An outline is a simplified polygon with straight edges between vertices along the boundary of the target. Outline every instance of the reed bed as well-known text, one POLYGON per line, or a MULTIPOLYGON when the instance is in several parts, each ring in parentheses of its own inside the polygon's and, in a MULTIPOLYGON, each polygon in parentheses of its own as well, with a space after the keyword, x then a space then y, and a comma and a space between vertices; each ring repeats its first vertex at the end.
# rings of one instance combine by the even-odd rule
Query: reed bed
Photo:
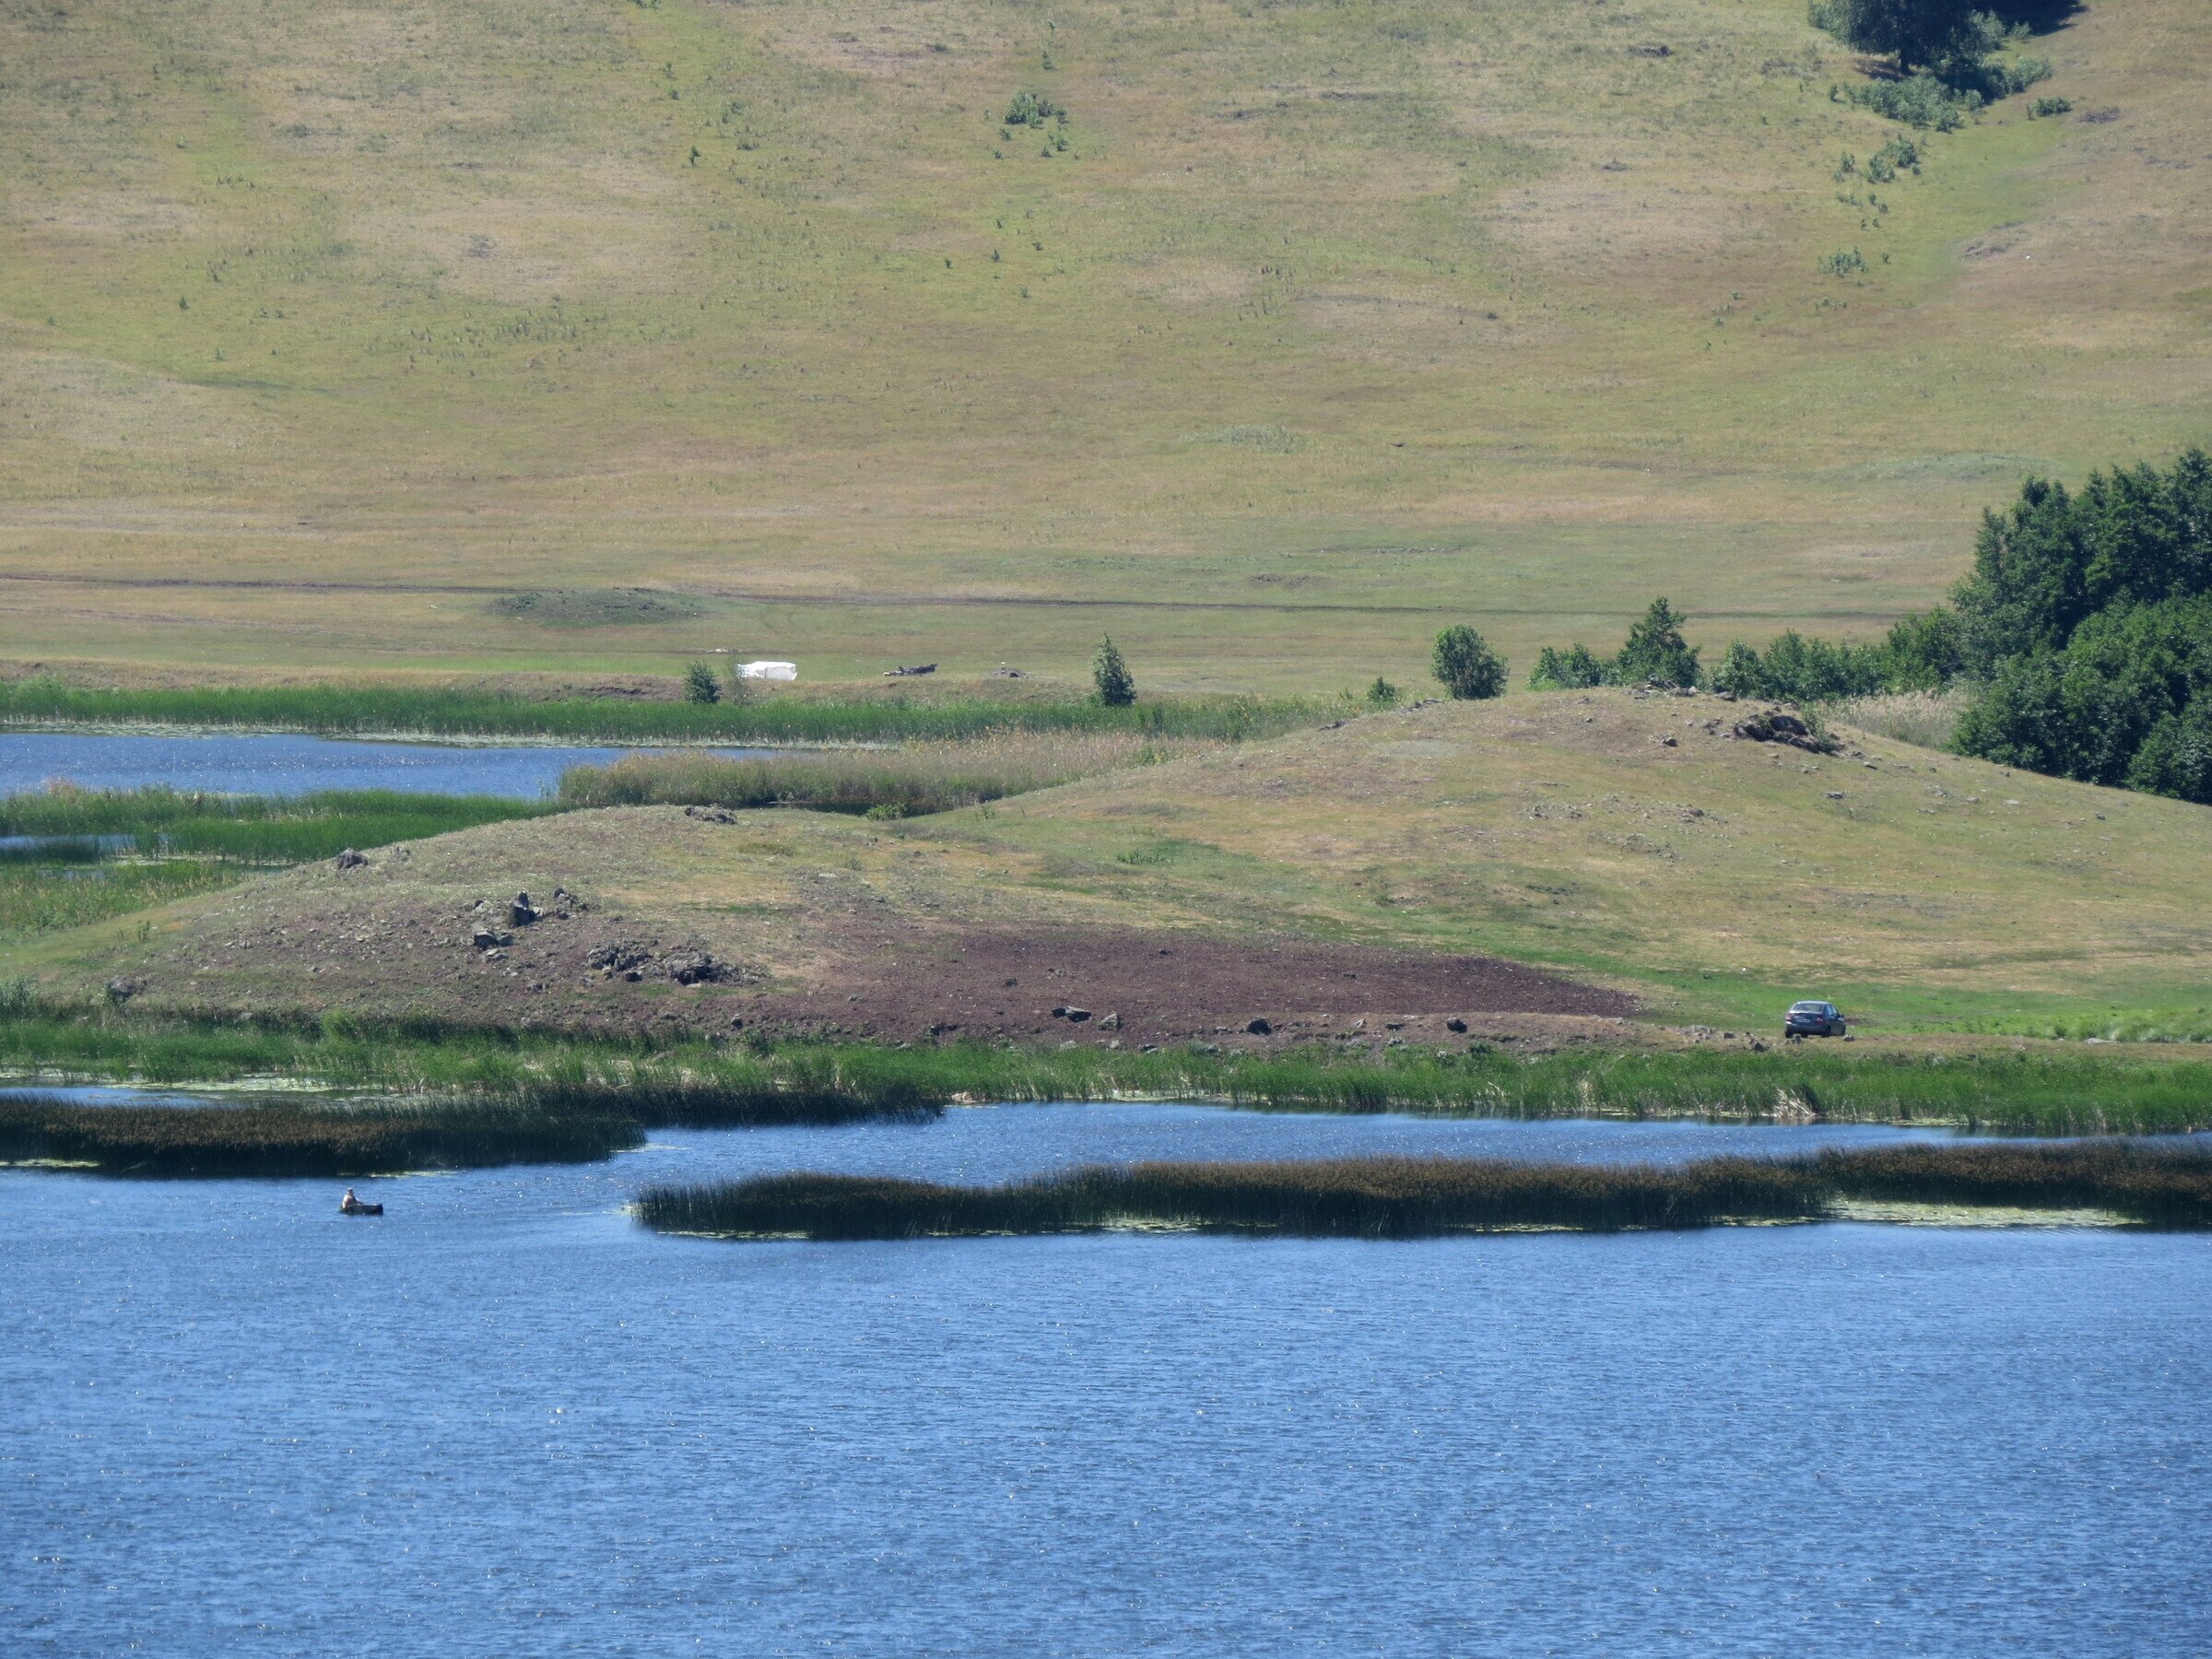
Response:
POLYGON ((296 864, 332 856, 347 846, 371 847, 559 809, 554 803, 379 791, 323 792, 294 797, 230 796, 154 786, 131 790, 89 790, 58 780, 39 792, 0 797, 0 836, 32 838, 25 844, 0 848, 0 935, 39 934, 106 920, 230 885, 253 868, 296 864))
POLYGON ((1159 762, 1220 746, 1218 739, 1162 736, 1125 732, 999 733, 969 742, 926 742, 884 750, 827 750, 737 760, 703 754, 663 753, 629 756, 608 764, 574 766, 562 773, 559 794, 563 806, 696 805, 739 808, 790 806, 888 816, 914 816, 968 806, 1101 773, 1159 762))
POLYGON ((1882 736, 1930 749, 1947 750, 1971 696, 1966 687, 1959 686, 1938 691, 1905 691, 1844 699, 1827 704, 1822 712, 1831 719, 1882 736))
POLYGON ((1648 1053, 1583 1049, 1527 1059, 1498 1052, 1417 1051, 1347 1054, 1312 1048, 1277 1056, 997 1047, 968 1043, 898 1048, 863 1043, 732 1044, 582 1037, 405 1022, 363 1024, 335 1017, 320 1024, 46 1007, 24 983, 0 987, 0 1065, 160 1083, 223 1082, 271 1077, 394 1094, 517 1096, 534 1088, 616 1094, 659 1089, 707 1104, 719 1096, 758 1112, 771 1100, 842 1101, 865 1113, 918 1110, 957 1100, 1041 1101, 1132 1097, 1218 1100, 1258 1110, 1536 1118, 1584 1116, 1756 1119, 1810 1112, 1831 1121, 1936 1124, 1971 1130, 2047 1135, 2179 1133, 2212 1128, 2212 1066, 2199 1061, 2014 1053, 1918 1057, 1862 1050, 1648 1053))
POLYGON ((559 810, 554 803, 487 795, 453 795, 379 790, 315 792, 296 796, 230 795, 154 785, 132 790, 89 790, 58 779, 39 792, 0 797, 0 836, 64 838, 65 844, 51 851, 57 859, 78 856, 75 850, 92 843, 107 853, 172 853, 256 863, 299 863, 333 855, 347 846, 375 846, 559 810))
POLYGON ((2183 1230, 2212 1227, 2212 1153, 2120 1139, 2052 1144, 1953 1146, 1917 1144, 1819 1155, 1813 1167, 1839 1197, 1951 1206, 2108 1210, 2145 1224, 2183 1230))
POLYGON ((723 1128, 831 1124, 879 1118, 926 1119, 942 1109, 905 1096, 872 1097, 825 1089, 738 1088, 693 1081, 622 1087, 540 1081, 504 1094, 344 1104, 294 1100, 197 1107, 83 1104, 48 1094, 0 1100, 0 1161, 48 1161, 90 1167, 100 1173, 156 1177, 323 1177, 538 1162, 592 1161, 641 1144, 648 1129, 671 1126, 723 1128))
POLYGON ((88 1165, 100 1173, 146 1177, 346 1177, 529 1162, 594 1161, 642 1142, 644 1129, 635 1117, 618 1112, 542 1112, 520 1102, 459 1101, 338 1109, 288 1104, 201 1107, 86 1105, 50 1097, 0 1100, 0 1159, 88 1165))
POLYGON ((647 1226, 665 1231, 846 1240, 1080 1231, 1142 1225, 1325 1236, 1411 1238, 1467 1230, 1542 1227, 1602 1230, 1704 1227, 1730 1218, 1796 1219, 1817 1213, 1818 1186, 1807 1169, 1745 1159, 1718 1159, 1679 1170, 1436 1159, 1375 1158, 1235 1164, 1151 1162, 1122 1168, 1097 1166, 990 1187, 963 1187, 882 1177, 799 1173, 718 1184, 650 1188, 640 1197, 638 1213, 647 1226))
POLYGON ((242 866, 213 865, 194 860, 144 864, 115 863, 104 856, 94 864, 68 858, 49 861, 8 860, 0 864, 0 936, 35 935, 108 920, 233 884, 246 874, 242 866))
POLYGON ((1818 1219, 1853 1197, 2023 1208, 2105 1210, 2147 1226, 2212 1228, 2212 1157, 2201 1151, 2095 1143, 2057 1147, 1917 1147, 1824 1154, 1810 1159, 1713 1159, 1673 1167, 1544 1164, 1489 1159, 1380 1158, 1254 1163, 1141 1163, 1125 1167, 1094 1166, 994 1186, 966 1187, 883 1177, 795 1173, 721 1183, 647 1188, 637 1203, 641 1221, 657 1230, 744 1238, 794 1236, 821 1241, 1076 1232, 1114 1228, 1163 1227, 1312 1237, 1418 1238, 1460 1231, 1539 1228, 1594 1231, 1706 1228, 1723 1224, 1818 1219))
POLYGON ((39 677, 0 685, 0 725, 152 724, 358 735, 483 736, 654 744, 806 744, 963 739, 1010 732, 1079 731, 1235 739, 1270 735, 1327 719, 1335 705, 1311 699, 1210 696, 1144 700, 1133 707, 1109 708, 1088 699, 1017 699, 877 696, 833 699, 776 693, 712 704, 611 699, 531 700, 472 690, 340 685, 267 688, 87 688, 39 677))

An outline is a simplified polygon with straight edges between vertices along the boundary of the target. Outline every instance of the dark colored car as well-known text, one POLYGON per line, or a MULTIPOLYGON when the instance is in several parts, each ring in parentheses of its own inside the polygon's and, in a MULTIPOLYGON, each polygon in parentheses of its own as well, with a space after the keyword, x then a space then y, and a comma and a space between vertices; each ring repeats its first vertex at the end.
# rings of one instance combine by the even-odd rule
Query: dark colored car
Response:
POLYGON ((1843 1036, 1846 1030, 1846 1022, 1841 1011, 1833 1004, 1822 1001, 1801 1001, 1792 1005, 1785 1017, 1784 1038, 1813 1036, 1843 1036))

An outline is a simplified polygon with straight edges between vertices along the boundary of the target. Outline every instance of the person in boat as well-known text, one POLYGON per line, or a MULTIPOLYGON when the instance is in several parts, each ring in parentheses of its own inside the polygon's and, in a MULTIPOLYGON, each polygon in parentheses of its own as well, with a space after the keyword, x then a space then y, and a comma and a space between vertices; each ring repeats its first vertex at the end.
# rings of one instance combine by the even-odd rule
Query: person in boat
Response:
POLYGON ((354 1190, 348 1186, 341 1202, 341 1213, 350 1214, 365 1207, 358 1198, 354 1190))

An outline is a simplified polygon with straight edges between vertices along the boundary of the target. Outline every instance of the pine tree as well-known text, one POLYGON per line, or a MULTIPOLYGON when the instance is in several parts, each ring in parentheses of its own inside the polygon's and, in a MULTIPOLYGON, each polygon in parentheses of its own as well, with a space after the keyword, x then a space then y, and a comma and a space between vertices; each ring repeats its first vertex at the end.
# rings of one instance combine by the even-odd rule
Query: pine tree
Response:
POLYGON ((1136 700, 1136 688, 1125 661, 1108 636, 1103 641, 1092 666, 1099 700, 1107 707, 1124 707, 1132 705, 1136 700))
POLYGON ((1687 645, 1680 631, 1681 618, 1664 596, 1654 600, 1643 618, 1631 627, 1627 641, 1614 663, 1616 682, 1632 686, 1649 681, 1688 688, 1699 685, 1700 670, 1697 650, 1687 645))

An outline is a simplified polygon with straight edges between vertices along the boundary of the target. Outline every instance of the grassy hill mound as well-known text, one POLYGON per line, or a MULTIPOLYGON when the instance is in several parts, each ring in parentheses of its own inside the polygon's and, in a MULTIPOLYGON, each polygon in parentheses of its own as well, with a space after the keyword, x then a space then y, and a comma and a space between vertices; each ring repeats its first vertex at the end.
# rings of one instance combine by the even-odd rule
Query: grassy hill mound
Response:
POLYGON ((2190 0, 2089 6, 2036 40, 2071 111, 2041 120, 2012 99, 1957 133, 1916 134, 1914 165, 1876 176, 1867 160, 1908 129, 1830 95, 1867 73, 1793 0, 1337 4, 1062 5, 562 0, 266 0, 247 21, 211 0, 122 0, 0 14, 0 520, 11 558, 0 653, 178 666, 634 671, 722 644, 836 678, 914 661, 1075 672, 1108 628, 1154 686, 1288 687, 1415 675, 1439 616, 1474 614, 1524 667, 1535 645, 1606 635, 1662 590, 1725 636, 1868 629, 1932 597, 1961 567, 1970 516, 2031 466, 2068 477, 2204 438, 2207 284, 2205 77, 2212 44, 2190 0))
POLYGON ((2206 808, 2035 777, 1847 731, 1833 756, 1732 735, 1749 710, 1716 698, 1605 691, 1429 706, 1115 773, 965 811, 888 824, 811 813, 608 809, 488 827, 377 852, 364 869, 301 868, 159 912, 135 943, 104 927, 43 943, 36 965, 88 990, 119 976, 138 1006, 284 1009, 702 1030, 1149 1040, 1238 1035, 1257 1017, 1281 1040, 1418 1015, 1417 1038, 1453 1018, 1539 1018, 1597 1032, 1630 1010, 1766 1030, 1792 996, 1830 995, 1875 1028, 2074 1021, 2086 1030, 2142 1009, 2201 1026, 2212 935, 2206 808), (510 902, 525 889, 544 916, 517 922, 510 902))
POLYGON ((1312 930, 1430 949, 1484 950, 1632 986, 1655 1005, 1759 1022, 1793 995, 1827 995, 1890 1022, 2014 1018, 2048 1010, 2194 1007, 2201 1023, 2212 952, 2211 881, 2202 857, 2212 813, 2200 806, 2039 777, 1839 727, 1835 756, 1732 736, 1751 708, 1709 696, 1592 691, 1433 706, 1083 782, 1006 803, 974 840, 1050 861, 1073 889, 1126 894, 1139 888, 1201 913, 1241 916, 1260 904, 1312 930))

